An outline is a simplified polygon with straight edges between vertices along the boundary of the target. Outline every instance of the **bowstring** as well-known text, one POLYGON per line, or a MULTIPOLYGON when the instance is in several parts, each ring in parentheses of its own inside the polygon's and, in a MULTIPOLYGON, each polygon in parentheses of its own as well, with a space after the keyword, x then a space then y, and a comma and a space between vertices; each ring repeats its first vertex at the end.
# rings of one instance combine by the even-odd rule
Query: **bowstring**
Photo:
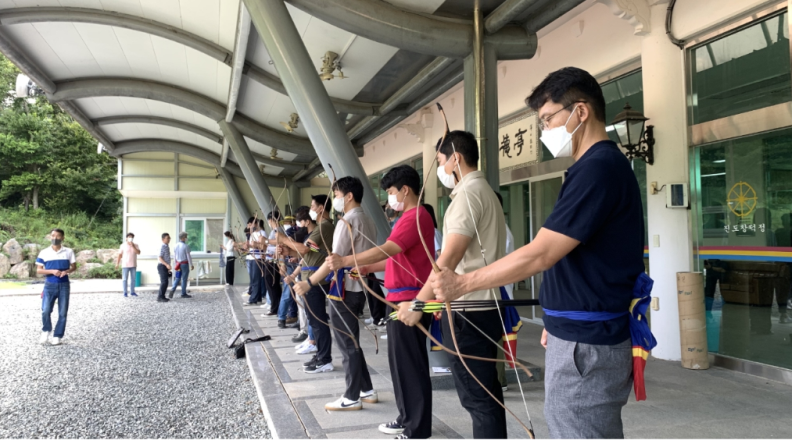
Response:
MULTIPOLYGON (((473 214, 471 202, 466 189, 466 185, 462 185, 462 191, 464 194, 470 216, 475 230, 477 241, 479 245, 482 258, 485 267, 489 265, 485 255, 485 249, 483 246, 475 217, 473 214)), ((514 368, 517 381, 530 427, 533 430, 532 422, 525 395, 522 385, 518 370, 514 368)), ((498 298, 493 289, 489 289, 493 296, 500 321, 505 333, 507 331, 503 317, 503 314, 499 303, 498 298)), ((512 361, 517 361, 511 344, 506 343, 512 361)), ((462 172, 460 163, 457 160, 457 170, 458 168, 461 183, 462 172)), ((489 339, 505 353, 507 352, 500 345, 487 336, 488 340, 489 339)), ((451 144, 453 152, 457 153, 453 141, 451 144)), ((457 316, 465 316, 457 312, 457 316)), ((449 306, 448 314, 452 313, 449 306)), ((466 317, 466 321, 470 322, 466 317)), ((474 324, 473 327, 477 328, 474 324)))

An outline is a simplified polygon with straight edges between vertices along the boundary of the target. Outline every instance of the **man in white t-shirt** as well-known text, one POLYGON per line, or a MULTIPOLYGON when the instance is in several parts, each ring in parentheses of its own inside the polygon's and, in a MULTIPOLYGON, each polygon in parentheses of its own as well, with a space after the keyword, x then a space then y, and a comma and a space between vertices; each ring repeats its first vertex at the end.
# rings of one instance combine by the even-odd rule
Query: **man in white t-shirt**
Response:
POLYGON ((127 297, 128 285, 128 278, 132 278, 129 284, 131 284, 131 296, 138 296, 135 292, 137 256, 140 254, 140 250, 137 244, 134 243, 134 234, 130 232, 126 237, 126 242, 120 246, 119 253, 116 263, 116 269, 120 266, 122 267, 123 277, 122 275, 124 297, 127 297))
POLYGON ((60 345, 65 332, 69 302, 70 290, 69 274, 76 270, 76 260, 72 249, 62 246, 65 231, 57 228, 52 230, 50 234, 52 246, 44 249, 40 252, 36 260, 37 274, 46 275, 43 295, 42 314, 43 325, 40 343, 45 345, 51 335, 51 345, 60 345), (52 331, 51 314, 57 299, 59 316, 53 335, 52 331))

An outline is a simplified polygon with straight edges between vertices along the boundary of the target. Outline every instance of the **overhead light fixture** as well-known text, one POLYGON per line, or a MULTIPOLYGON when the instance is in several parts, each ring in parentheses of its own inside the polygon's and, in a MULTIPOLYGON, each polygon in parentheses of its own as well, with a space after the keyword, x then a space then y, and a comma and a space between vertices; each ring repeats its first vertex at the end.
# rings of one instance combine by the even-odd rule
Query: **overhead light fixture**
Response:
POLYGON ((287 131, 287 132, 291 133, 298 128, 299 118, 298 114, 293 112, 290 116, 290 118, 289 122, 279 122, 287 131))
POLYGON ((653 147, 655 143, 652 125, 645 126, 645 123, 648 119, 639 111, 633 110, 627 102, 623 110, 614 119, 612 124, 618 136, 621 147, 626 150, 626 155, 628 159, 639 159, 644 160, 647 164, 652 165, 654 161, 653 154, 653 147))
POLYGON ((320 79, 324 81, 329 81, 335 78, 342 79, 348 78, 343 73, 340 61, 339 54, 328 50, 322 58, 322 65, 319 72, 320 79), (339 71, 337 75, 333 75, 335 71, 339 71))

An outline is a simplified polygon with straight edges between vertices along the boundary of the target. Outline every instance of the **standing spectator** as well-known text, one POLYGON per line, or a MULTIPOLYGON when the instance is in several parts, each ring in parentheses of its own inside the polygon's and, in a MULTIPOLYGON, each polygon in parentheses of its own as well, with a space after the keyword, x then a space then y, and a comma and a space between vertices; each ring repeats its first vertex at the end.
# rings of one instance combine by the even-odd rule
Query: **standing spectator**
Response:
POLYGON ((246 245, 248 252, 247 261, 250 278, 250 297, 248 301, 243 304, 248 305, 254 305, 260 303, 266 294, 266 290, 263 276, 264 267, 262 257, 263 252, 259 249, 261 240, 263 236, 263 220, 251 217, 248 224, 250 232, 250 236, 246 245))
POLYGON ((434 228, 435 255, 435 259, 439 258, 440 253, 442 245, 442 233, 438 229, 438 224, 436 218, 435 212, 433 206, 429 204, 421 204, 427 211, 430 215, 433 222, 434 228))
POLYGON ((234 252, 236 244, 235 239, 231 231, 227 231, 223 234, 227 239, 224 249, 226 253, 225 268, 226 285, 234 285, 234 267, 236 258, 234 252))
MULTIPOLYGON (((190 270, 194 269, 191 257, 191 251, 189 246, 186 242, 188 236, 187 232, 181 232, 179 235, 179 242, 174 249, 175 271, 181 271, 181 287, 182 289, 181 298, 191 298, 192 296, 187 294, 187 286, 190 270)), ((175 285, 169 294, 172 299, 176 289, 175 285)))
POLYGON ((76 260, 72 249, 63 247, 64 231, 56 228, 50 232, 52 246, 42 250, 36 260, 37 274, 46 275, 42 313, 43 328, 40 343, 45 345, 52 332, 51 315, 56 299, 58 303, 59 315, 51 343, 53 345, 60 345, 65 332, 69 302, 70 290, 69 276, 76 268, 76 260))
MULTIPOLYGON (((285 277, 293 273, 297 265, 291 261, 292 257, 285 256, 281 269, 281 275, 284 279, 282 286, 282 293, 280 303, 278 307, 278 324, 279 328, 285 328, 291 324, 294 328, 299 327, 297 315, 297 306, 292 296, 289 285, 285 280, 285 277)), ((290 239, 294 240, 297 229, 292 226, 295 217, 290 216, 286 216, 283 221, 283 230, 286 236, 290 239)))
POLYGON ((131 279, 129 283, 131 286, 131 296, 139 296, 135 293, 136 275, 136 271, 137 255, 141 254, 138 245, 133 242, 134 238, 134 234, 130 232, 127 234, 125 243, 121 245, 119 254, 116 263, 116 269, 120 266, 123 260, 122 270, 123 274, 123 287, 124 297, 128 297, 127 292, 128 277, 131 279))
POLYGON ((164 296, 168 286, 168 280, 171 269, 171 255, 169 246, 170 238, 169 233, 162 233, 162 244, 160 252, 159 252, 157 268, 160 279, 160 285, 157 300, 157 302, 167 302, 170 300, 164 296))

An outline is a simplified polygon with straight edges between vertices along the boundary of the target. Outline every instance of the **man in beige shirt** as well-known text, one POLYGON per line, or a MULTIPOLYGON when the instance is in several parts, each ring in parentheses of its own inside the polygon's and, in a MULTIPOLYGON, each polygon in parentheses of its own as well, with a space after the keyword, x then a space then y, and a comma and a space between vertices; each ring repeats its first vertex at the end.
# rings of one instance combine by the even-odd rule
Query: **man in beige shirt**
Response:
MULTIPOLYGON (((479 158, 478 147, 475 137, 471 133, 453 130, 438 149, 438 178, 448 188, 453 189, 451 196, 452 200, 444 216, 442 252, 437 262, 440 267, 455 268, 456 273, 463 274, 475 271, 505 256, 506 231, 504 214, 496 195, 477 166, 479 158)), ((497 358, 498 346, 491 341, 501 340, 504 329, 498 309, 494 308, 488 310, 454 311, 454 328, 450 329, 448 316, 444 310, 442 319, 443 344, 455 351, 451 331, 455 333, 460 353, 493 359, 497 358)), ((505 412, 471 376, 458 357, 451 359, 451 367, 461 405, 470 413, 473 423, 474 438, 507 438, 505 412)), ((502 402, 503 396, 495 362, 466 360, 467 365, 488 390, 502 402)), ((500 299, 498 289, 469 292, 456 300, 489 300, 500 299)), ((408 325, 414 325, 420 318, 421 312, 409 312, 410 302, 401 303, 398 318, 408 325)), ((426 283, 417 297, 418 301, 434 299, 431 284, 426 283)))
MULTIPOLYGON (((334 338, 342 354, 347 388, 343 396, 325 405, 327 411, 362 410, 362 402, 375 403, 379 400, 377 394, 374 390, 363 352, 355 348, 360 339, 358 315, 362 312, 367 299, 359 277, 351 275, 348 267, 336 272, 337 282, 333 288, 328 288, 328 298, 336 303, 330 306, 330 318, 334 328, 334 338), (355 336, 355 341, 337 329, 348 329, 355 336), (342 281, 344 286, 339 288, 342 281)), ((343 177, 333 184, 334 197, 332 206, 335 211, 343 214, 334 231, 332 245, 333 253, 342 256, 352 255, 353 247, 356 254, 373 248, 369 239, 376 236, 376 229, 373 221, 360 206, 364 189, 361 181, 355 177, 343 177)), ((299 296, 309 292, 311 284, 316 285, 332 273, 327 263, 323 263, 308 279, 295 284, 294 289, 299 296)))

